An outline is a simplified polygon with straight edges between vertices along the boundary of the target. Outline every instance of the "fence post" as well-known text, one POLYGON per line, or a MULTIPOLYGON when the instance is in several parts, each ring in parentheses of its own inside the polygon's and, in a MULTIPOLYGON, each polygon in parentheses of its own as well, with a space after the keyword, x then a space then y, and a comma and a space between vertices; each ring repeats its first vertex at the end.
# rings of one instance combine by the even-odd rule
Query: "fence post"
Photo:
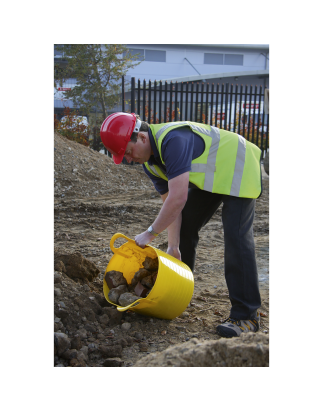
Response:
POLYGON ((165 86, 164 97, 165 95, 164 104, 164 123, 168 122, 167 121, 167 81, 165 81, 165 86))
POLYGON ((125 112, 125 79, 123 75, 122 78, 122 112, 125 112))
POLYGON ((175 122, 178 121, 177 115, 177 111, 178 97, 178 84, 176 80, 175 87, 175 104, 174 102, 175 106, 175 118, 174 120, 175 122))
POLYGON ((143 83, 143 118, 142 116, 143 120, 143 121, 147 121, 146 116, 146 81, 144 78, 143 83))
POLYGON ((151 80, 149 80, 148 99, 148 122, 150 125, 151 121, 151 80))
POLYGON ((223 127, 226 131, 227 127, 227 113, 228 97, 228 83, 226 83, 225 86, 225 105, 224 109, 225 110, 224 112, 225 116, 224 123, 224 127, 223 127))
POLYGON ((138 91, 137 104, 138 108, 137 106, 137 113, 140 117, 140 86, 141 88, 140 83, 140 79, 138 79, 138 91))
POLYGON ((157 83, 155 79, 154 84, 154 108, 153 119, 153 123, 156 124, 157 111, 156 110, 156 105, 157 93, 156 95, 157 87, 157 83))
POLYGON ((134 113, 135 111, 135 77, 132 77, 131 80, 131 112, 134 113))
MULTIPOLYGON (((211 94, 211 102, 210 119, 210 124, 212 127, 213 123, 213 113, 214 97, 214 83, 212 83, 211 94)), ((216 124, 215 122, 215 126, 216 128, 216 124)))
POLYGON ((230 98, 230 102, 229 117, 229 131, 231 131, 231 126, 232 110, 232 102, 233 96, 232 98, 233 90, 233 84, 231 84, 230 98))

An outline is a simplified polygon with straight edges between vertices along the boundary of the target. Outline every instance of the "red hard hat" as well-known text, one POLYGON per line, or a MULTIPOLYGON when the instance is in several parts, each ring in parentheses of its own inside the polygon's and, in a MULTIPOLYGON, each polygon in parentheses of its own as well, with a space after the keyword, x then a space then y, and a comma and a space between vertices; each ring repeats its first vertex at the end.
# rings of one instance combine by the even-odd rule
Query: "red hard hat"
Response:
POLYGON ((109 152, 113 155, 113 159, 116 165, 121 163, 125 153, 127 145, 130 140, 131 136, 134 131, 139 132, 141 121, 136 119, 136 115, 133 113, 116 112, 108 116, 102 123, 100 131, 100 135, 102 142, 109 152))

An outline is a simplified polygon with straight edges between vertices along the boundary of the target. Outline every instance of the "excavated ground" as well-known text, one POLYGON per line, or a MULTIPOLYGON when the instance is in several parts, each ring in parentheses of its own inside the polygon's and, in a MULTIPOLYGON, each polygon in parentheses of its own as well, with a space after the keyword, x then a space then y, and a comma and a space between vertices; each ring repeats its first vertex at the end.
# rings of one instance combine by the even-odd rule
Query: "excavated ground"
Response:
MULTIPOLYGON (((194 275, 194 293, 190 304, 181 316, 171 321, 142 316, 129 311, 121 315, 103 298, 103 274, 112 255, 109 245, 111 237, 118 231, 131 238, 142 232, 154 221, 161 207, 161 199, 140 166, 115 165, 109 157, 55 134, 54 155, 54 242, 56 255, 77 253, 94 264, 101 272, 93 280, 72 278, 57 265, 54 278, 54 332, 66 334, 56 336, 55 366, 134 366, 136 362, 151 353, 158 353, 174 345, 196 339, 203 341, 220 339, 214 329, 229 315, 230 305, 224 275, 224 244, 220 208, 201 232, 194 275), (59 337, 67 340, 67 351, 59 347, 59 337), (84 355, 78 355, 81 350, 84 355)), ((263 170, 263 193, 256 203, 254 230, 260 288, 262 300, 260 334, 269 335, 269 178, 263 170)), ((151 245, 167 251, 167 233, 163 232, 151 245)), ((116 246, 122 245, 122 241, 117 240, 116 246)))

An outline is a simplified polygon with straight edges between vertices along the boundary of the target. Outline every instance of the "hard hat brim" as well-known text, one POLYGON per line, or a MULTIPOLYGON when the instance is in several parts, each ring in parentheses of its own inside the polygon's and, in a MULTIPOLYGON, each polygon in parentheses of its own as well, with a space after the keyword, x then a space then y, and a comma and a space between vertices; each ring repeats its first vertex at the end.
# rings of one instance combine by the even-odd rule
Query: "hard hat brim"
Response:
POLYGON ((118 165, 119 164, 122 162, 124 156, 124 152, 123 154, 114 155, 114 154, 112 155, 114 163, 118 165))

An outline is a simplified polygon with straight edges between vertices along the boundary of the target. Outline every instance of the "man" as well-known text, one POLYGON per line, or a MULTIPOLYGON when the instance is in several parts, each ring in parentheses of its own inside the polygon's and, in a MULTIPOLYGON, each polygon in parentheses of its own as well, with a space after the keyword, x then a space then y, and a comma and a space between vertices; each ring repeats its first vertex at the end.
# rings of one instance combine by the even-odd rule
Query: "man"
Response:
POLYGON ((134 161, 142 164, 145 172, 152 180, 163 201, 163 205, 156 219, 148 229, 135 237, 136 244, 142 248, 149 243, 160 233, 167 228, 168 232, 168 246, 167 253, 182 261, 194 270, 195 258, 199 231, 210 219, 223 202, 222 216, 225 246, 225 275, 232 307, 229 318, 217 328, 217 332, 224 337, 240 336, 242 332, 258 332, 260 318, 257 310, 261 304, 255 255, 253 232, 253 224, 255 201, 260 195, 262 190, 260 162, 261 150, 238 134, 207 125, 185 121, 152 125, 140 120, 134 113, 114 113, 104 120, 100 133, 102 142, 113 157, 114 162, 119 165, 124 157, 129 162, 134 161))

